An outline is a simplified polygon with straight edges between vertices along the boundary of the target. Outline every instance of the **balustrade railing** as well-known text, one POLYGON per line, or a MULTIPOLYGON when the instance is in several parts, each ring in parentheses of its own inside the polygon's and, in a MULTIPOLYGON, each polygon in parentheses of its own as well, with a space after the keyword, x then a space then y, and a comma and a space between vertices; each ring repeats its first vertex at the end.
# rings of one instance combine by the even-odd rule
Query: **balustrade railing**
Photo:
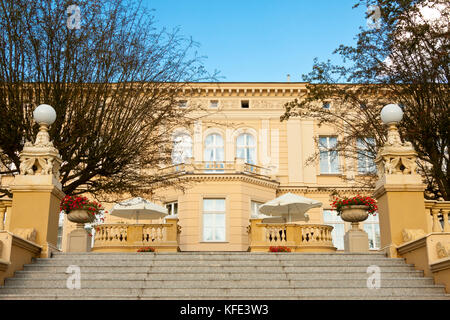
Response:
POLYGON ((449 216, 450 212, 450 201, 425 200, 426 214, 430 215, 431 223, 431 232, 450 232, 449 216))
POLYGON ((149 246, 153 247, 158 251, 178 251, 179 234, 180 230, 177 224, 177 219, 172 219, 166 218, 167 223, 157 224, 102 224, 95 227, 94 245, 92 251, 100 252, 125 251, 135 251, 142 247, 149 246))
POLYGON ((191 173, 194 174, 224 174, 241 173, 266 178, 270 178, 271 173, 270 169, 244 162, 241 158, 234 161, 187 161, 189 162, 174 165, 160 169, 159 172, 162 175, 168 175, 166 176, 191 173))
POLYGON ((250 251, 268 251, 269 247, 274 246, 286 246, 297 252, 308 251, 315 251, 332 252, 336 250, 332 242, 332 237, 331 233, 333 229, 332 226, 316 224, 290 224, 261 223, 262 219, 251 219, 251 224, 249 229, 250 237, 250 251))

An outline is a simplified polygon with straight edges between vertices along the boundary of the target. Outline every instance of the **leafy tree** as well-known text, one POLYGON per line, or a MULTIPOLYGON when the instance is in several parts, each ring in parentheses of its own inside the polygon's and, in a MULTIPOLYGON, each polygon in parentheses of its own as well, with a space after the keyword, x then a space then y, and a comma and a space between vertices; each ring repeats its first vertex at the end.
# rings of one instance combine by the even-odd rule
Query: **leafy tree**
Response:
POLYGON ((63 160, 61 178, 64 193, 71 194, 88 192, 94 195, 127 193, 136 194, 148 192, 154 184, 164 180, 152 169, 170 162, 171 152, 171 137, 166 133, 176 126, 189 126, 193 120, 188 115, 193 108, 179 108, 178 94, 192 82, 215 79, 215 75, 209 75, 202 66, 202 58, 195 53, 196 43, 180 35, 179 30, 157 30, 154 26, 154 18, 149 11, 144 9, 140 1, 122 0, 80 0, 75 7, 71 1, 57 0, 0 0, 0 174, 16 175, 20 164, 19 155, 26 140, 33 141, 39 126, 32 121, 32 110, 41 103, 51 104, 57 112, 57 119, 50 129, 50 135, 63 160))
MULTIPOLYGON (((450 6, 447 1, 391 0, 361 0, 354 7, 365 5, 372 9, 367 11, 366 18, 372 21, 367 27, 361 27, 354 46, 341 45, 334 51, 343 61, 341 65, 334 64, 329 60, 325 62, 314 61, 313 70, 302 78, 309 82, 306 94, 285 105, 286 111, 280 120, 286 120, 291 117, 302 116, 318 119, 319 123, 333 126, 341 138, 333 149, 348 158, 357 158, 363 148, 358 148, 356 142, 357 138, 372 137, 376 144, 366 143, 364 154, 374 159, 377 151, 377 147, 383 144, 386 134, 386 129, 380 121, 380 112, 383 106, 389 103, 398 103, 403 107, 404 116, 398 127, 402 138, 411 142, 418 153, 420 171, 427 186, 426 196, 430 198, 450 200, 449 146, 450 142, 449 91, 449 22, 450 6), (332 101, 330 109, 323 108, 323 102, 332 101)), ((372 187, 376 175, 366 175, 364 179, 355 179, 372 187)), ((308 161, 314 161, 318 154, 314 154, 308 161)))

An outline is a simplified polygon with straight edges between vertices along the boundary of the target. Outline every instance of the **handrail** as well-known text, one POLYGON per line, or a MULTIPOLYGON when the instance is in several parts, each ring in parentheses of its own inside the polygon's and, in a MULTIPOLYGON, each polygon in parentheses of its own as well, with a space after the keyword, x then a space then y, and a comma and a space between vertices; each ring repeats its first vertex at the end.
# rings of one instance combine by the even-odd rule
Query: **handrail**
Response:
POLYGON ((425 205, 426 213, 431 216, 431 232, 450 232, 449 216, 450 212, 450 201, 425 200, 425 205))
POLYGON ((333 246, 331 233, 333 229, 333 226, 318 224, 301 224, 279 223, 262 223, 262 219, 251 219, 250 232, 250 251, 267 251, 270 246, 278 246, 280 245, 289 247, 295 251, 299 252, 306 251, 310 249, 333 252, 337 249, 333 246))

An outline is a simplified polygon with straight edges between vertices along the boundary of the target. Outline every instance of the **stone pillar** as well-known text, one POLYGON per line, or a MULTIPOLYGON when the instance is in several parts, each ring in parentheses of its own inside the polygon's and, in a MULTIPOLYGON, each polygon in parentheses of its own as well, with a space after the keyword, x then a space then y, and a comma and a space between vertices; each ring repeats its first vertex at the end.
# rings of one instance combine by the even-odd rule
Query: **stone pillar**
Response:
POLYGON ((10 187, 13 194, 12 207, 12 212, 9 223, 9 228, 12 233, 27 237, 27 240, 33 241, 42 247, 41 257, 49 257, 52 251, 58 251, 57 246, 58 220, 59 220, 60 202, 64 195, 61 184, 59 181, 59 169, 62 161, 58 151, 50 140, 48 132, 48 125, 44 123, 40 123, 40 130, 37 135, 35 143, 26 142, 23 150, 20 154, 20 174, 15 177, 13 182, 10 187))
POLYGON ((369 252, 369 245, 368 234, 363 230, 359 228, 359 222, 352 222, 352 227, 344 236, 344 244, 346 252, 354 252, 365 253, 369 252))
POLYGON ((384 146, 380 148, 375 161, 377 165, 378 180, 376 184, 374 196, 378 201, 381 244, 381 250, 385 251, 389 257, 397 257, 397 247, 404 242, 402 234, 405 229, 409 229, 420 230, 425 233, 428 232, 428 224, 423 193, 425 189, 420 175, 416 173, 416 163, 417 155, 410 142, 402 143, 395 123, 390 123, 388 131, 388 140, 384 146))
POLYGON ((77 227, 68 234, 67 241, 67 252, 87 252, 91 251, 92 238, 89 235, 84 228, 84 224, 77 224, 77 227))

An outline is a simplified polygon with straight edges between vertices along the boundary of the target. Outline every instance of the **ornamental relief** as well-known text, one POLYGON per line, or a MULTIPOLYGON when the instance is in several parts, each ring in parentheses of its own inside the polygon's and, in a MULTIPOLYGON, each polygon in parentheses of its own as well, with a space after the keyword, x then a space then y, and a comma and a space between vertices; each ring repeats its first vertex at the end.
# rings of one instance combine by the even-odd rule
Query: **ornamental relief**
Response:
POLYGON ((402 142, 398 131, 396 125, 391 125, 389 128, 387 141, 383 147, 381 147, 375 160, 377 167, 377 172, 380 179, 386 174, 393 175, 416 175, 417 163, 417 154, 410 142, 402 142))
POLYGON ((21 175, 53 175, 59 180, 59 171, 62 161, 58 151, 50 140, 49 135, 46 128, 42 128, 36 136, 36 140, 34 144, 29 141, 26 142, 22 151, 20 154, 20 165, 19 170, 21 175))
POLYGON ((447 248, 440 242, 439 241, 436 245, 436 252, 439 259, 445 258, 450 256, 450 247, 448 248, 447 248))

